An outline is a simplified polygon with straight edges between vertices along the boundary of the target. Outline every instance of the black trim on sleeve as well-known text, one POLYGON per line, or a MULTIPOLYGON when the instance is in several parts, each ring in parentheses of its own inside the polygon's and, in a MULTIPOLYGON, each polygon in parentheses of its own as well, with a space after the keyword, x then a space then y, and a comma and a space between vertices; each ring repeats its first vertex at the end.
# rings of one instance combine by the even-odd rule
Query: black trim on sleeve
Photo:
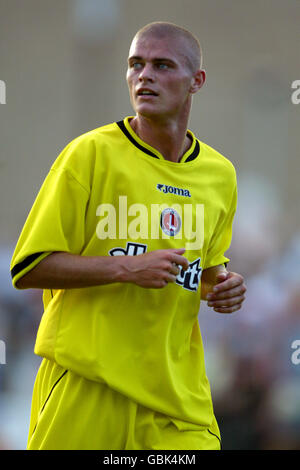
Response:
POLYGON ((125 125, 123 121, 120 121, 116 123, 125 135, 136 147, 144 152, 149 155, 158 159, 160 158, 151 151, 145 147, 135 140, 133 136, 130 134, 125 125))
POLYGON ((34 262, 37 258, 43 254, 43 252, 37 252, 39 253, 35 253, 27 257, 21 262, 17 264, 13 267, 11 271, 11 275, 12 279, 20 272, 26 268, 28 266, 34 262))

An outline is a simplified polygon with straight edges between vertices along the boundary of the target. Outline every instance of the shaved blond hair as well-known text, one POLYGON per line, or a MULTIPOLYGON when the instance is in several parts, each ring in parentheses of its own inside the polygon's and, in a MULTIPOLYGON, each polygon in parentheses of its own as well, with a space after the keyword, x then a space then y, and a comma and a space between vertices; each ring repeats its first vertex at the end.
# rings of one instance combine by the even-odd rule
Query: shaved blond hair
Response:
POLYGON ((178 39, 182 39, 186 47, 179 51, 185 58, 189 67, 193 73, 202 68, 202 51, 201 46, 198 39, 189 31, 175 24, 167 22, 153 22, 146 25, 137 32, 133 39, 134 41, 143 37, 150 36, 154 37, 158 39, 173 38, 178 39))

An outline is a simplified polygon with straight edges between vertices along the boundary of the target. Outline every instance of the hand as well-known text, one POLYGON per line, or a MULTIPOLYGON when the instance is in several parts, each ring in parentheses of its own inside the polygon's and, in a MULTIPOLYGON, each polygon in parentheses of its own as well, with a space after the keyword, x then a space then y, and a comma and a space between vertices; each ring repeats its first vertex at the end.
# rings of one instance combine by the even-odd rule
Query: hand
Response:
POLYGON ((244 278, 239 274, 232 272, 228 272, 224 271, 216 275, 217 283, 214 287, 212 292, 208 293, 206 297, 208 301, 207 305, 210 307, 213 307, 214 311, 221 313, 232 313, 240 309, 245 298, 246 287, 244 284, 244 278))
POLYGON ((135 256, 118 257, 123 267, 122 282, 130 282, 145 288, 163 288, 169 283, 174 283, 180 271, 179 265, 184 271, 188 269, 189 264, 188 260, 184 257, 182 255, 186 249, 182 249, 171 249, 157 250, 139 255, 135 256))

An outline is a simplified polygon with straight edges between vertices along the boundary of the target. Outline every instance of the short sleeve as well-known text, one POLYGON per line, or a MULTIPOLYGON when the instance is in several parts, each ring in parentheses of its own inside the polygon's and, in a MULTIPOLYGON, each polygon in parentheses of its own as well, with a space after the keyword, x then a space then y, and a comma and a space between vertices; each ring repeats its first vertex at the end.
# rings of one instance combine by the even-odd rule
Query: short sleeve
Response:
POLYGON ((51 253, 57 251, 61 251, 78 254, 83 250, 85 235, 85 214, 89 196, 89 190, 81 184, 67 168, 60 168, 54 169, 52 167, 40 190, 24 225, 15 249, 10 265, 13 286, 17 288, 16 283, 20 278, 34 267, 43 259, 51 253))
POLYGON ((237 187, 235 183, 230 206, 227 213, 223 220, 219 222, 213 235, 210 242, 206 256, 204 269, 219 265, 228 263, 230 259, 224 255, 229 248, 231 243, 233 222, 237 206, 237 187))

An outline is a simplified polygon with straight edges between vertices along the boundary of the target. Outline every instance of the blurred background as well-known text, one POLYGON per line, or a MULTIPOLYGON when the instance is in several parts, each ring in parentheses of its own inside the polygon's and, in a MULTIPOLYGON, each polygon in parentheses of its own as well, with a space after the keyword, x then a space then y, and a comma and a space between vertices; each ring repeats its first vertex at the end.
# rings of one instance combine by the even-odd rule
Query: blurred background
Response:
POLYGON ((35 338, 42 311, 41 291, 17 291, 12 288, 9 270, 10 259, 24 222, 50 166, 68 142, 82 133, 133 114, 125 80, 127 54, 132 37, 139 28, 152 21, 171 21, 188 29, 200 38, 208 81, 195 98, 189 128, 203 141, 215 148, 232 161, 237 170, 239 198, 232 245, 228 254, 231 259, 230 270, 244 274, 248 290, 242 310, 231 315, 217 314, 202 302, 199 318, 204 343, 207 374, 210 380, 215 410, 221 431, 224 449, 300 449, 300 351, 292 347, 300 343, 300 286, 299 157, 300 105, 292 102, 293 82, 300 79, 299 46, 300 0, 154 0, 150 2, 133 0, 0 0, 0 79, 4 85, 0 99, 0 386, 0 449, 24 449, 26 444, 33 384, 40 360, 33 352, 35 338))

